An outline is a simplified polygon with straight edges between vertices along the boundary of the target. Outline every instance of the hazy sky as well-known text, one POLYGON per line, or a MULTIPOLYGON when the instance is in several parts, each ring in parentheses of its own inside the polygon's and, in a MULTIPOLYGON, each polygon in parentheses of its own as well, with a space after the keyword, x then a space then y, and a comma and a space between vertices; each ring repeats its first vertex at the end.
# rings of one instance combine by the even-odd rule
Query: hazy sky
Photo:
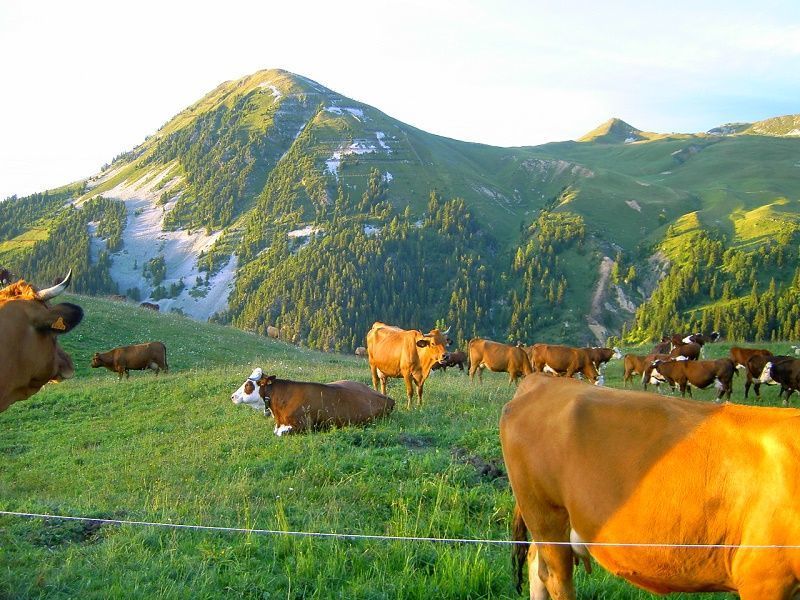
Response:
POLYGON ((282 68, 305 76, 421 129, 459 139, 506 146, 529 145, 577 137, 614 115, 646 131, 697 132, 731 121, 751 121, 800 111, 800 3, 796 0, 747 2, 670 0, 653 9, 650 2, 480 0, 455 2, 392 0, 338 1, 184 2, 140 0, 128 3, 51 0, 0 0, 0 198, 40 191, 91 175, 116 155, 135 146, 181 110, 221 83, 266 68, 282 68))

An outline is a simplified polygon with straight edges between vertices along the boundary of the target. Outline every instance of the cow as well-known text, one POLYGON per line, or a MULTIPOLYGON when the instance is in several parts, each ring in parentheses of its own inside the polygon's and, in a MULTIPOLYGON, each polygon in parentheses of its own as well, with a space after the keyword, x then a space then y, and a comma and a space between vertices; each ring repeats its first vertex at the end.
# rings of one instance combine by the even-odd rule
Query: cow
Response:
MULTIPOLYGON (((630 354, 626 354, 623 359, 624 374, 623 377, 623 385, 627 387, 627 385, 633 375, 643 375, 646 369, 651 365, 654 360, 658 359, 665 360, 669 359, 668 354, 654 354, 652 353, 645 356, 630 354)), ((644 389, 648 388, 645 380, 643 383, 644 389)))
POLYGON ((367 356, 367 351, 365 347, 361 346, 360 346, 355 349, 355 355, 362 358, 367 356))
POLYGON ((375 391, 365 384, 353 381, 337 381, 325 384, 277 379, 275 375, 266 376, 261 368, 257 368, 231 397, 233 404, 243 403, 272 415, 275 421, 274 432, 277 436, 355 424, 363 424, 392 413, 395 404, 393 399, 375 391))
POLYGON ((468 343, 470 383, 474 381, 474 373, 478 372, 479 382, 482 383, 482 374, 484 367, 494 372, 507 372, 509 376, 509 384, 516 383, 518 379, 533 372, 530 362, 526 353, 521 347, 504 344, 480 338, 474 338, 468 343))
POLYGON ((781 391, 779 397, 785 391, 786 395, 783 401, 783 406, 788 406, 789 398, 794 391, 800 391, 800 360, 796 359, 788 360, 770 360, 766 363, 759 379, 760 383, 777 383, 781 385, 781 391))
POLYGON ((669 356, 674 359, 681 358, 688 360, 698 360, 700 356, 702 347, 701 345, 693 342, 688 342, 676 346, 669 352, 669 356))
POLYGON ((153 303, 145 301, 140 303, 140 306, 144 308, 152 310, 157 312, 161 309, 157 303, 153 303))
POLYGON ((20 280, 0 290, 0 392, 0 412, 4 411, 13 403, 29 398, 50 381, 61 381, 74 376, 74 365, 71 358, 58 344, 57 337, 74 329, 83 319, 82 307, 69 303, 62 303, 50 306, 49 301, 63 292, 70 283, 72 275, 71 269, 58 285, 38 291, 24 280, 20 280))
POLYGON ((117 294, 113 294, 108 297, 109 299, 114 301, 123 302, 127 301, 127 297, 124 295, 117 294))
POLYGON ((755 348, 747 348, 732 346, 729 351, 731 359, 734 363, 737 369, 746 369, 747 362, 751 357, 756 355, 769 356, 773 354, 770 350, 755 348))
MULTIPOLYGON (((762 354, 756 354, 748 357, 745 367, 745 373, 746 377, 745 386, 745 399, 747 398, 750 386, 753 386, 757 401, 761 401, 760 392, 760 387, 762 384, 761 377, 765 370, 766 365, 770 363, 774 365, 781 362, 794 360, 794 357, 780 355, 762 354)), ((778 383, 770 378, 765 378, 764 384, 769 385, 778 385, 778 383)), ((777 397, 781 398, 786 390, 782 385, 777 397)))
POLYGON ((4 286, 8 285, 12 282, 13 276, 11 272, 7 268, 2 268, 0 271, 0 285, 4 286))
POLYGON ((445 364, 449 357, 446 347, 449 330, 441 331, 436 328, 425 334, 418 330, 406 330, 380 322, 375 322, 366 336, 368 358, 374 388, 378 390, 378 383, 380 379, 381 393, 386 394, 387 378, 401 378, 405 381, 407 400, 407 408, 411 409, 413 392, 416 385, 418 407, 422 407, 423 390, 424 384, 434 364, 445 364))
POLYGON ((731 360, 726 358, 714 360, 671 360, 663 361, 659 359, 653 361, 649 370, 643 375, 643 379, 655 380, 668 383, 672 387, 678 386, 682 397, 688 392, 692 398, 691 386, 703 389, 714 383, 718 390, 716 401, 720 401, 725 394, 730 399, 732 391, 732 380, 736 370, 731 360))
POLYGON ((154 371, 157 376, 161 369, 168 373, 168 368, 166 356, 166 347, 161 341, 151 342, 119 347, 102 353, 95 353, 92 358, 91 363, 92 368, 104 367, 111 371, 118 373, 120 381, 123 376, 129 377, 129 370, 139 370, 150 369, 154 371))
POLYGON ((651 351, 651 354, 668 354, 672 349, 672 343, 669 336, 664 336, 659 343, 655 345, 651 351))
POLYGON ((600 347, 589 347, 584 349, 588 354, 595 368, 598 372, 602 371, 606 363, 613 359, 622 359, 622 352, 616 347, 612 348, 600 347))
POLYGON ((529 530, 533 542, 514 545, 512 552, 519 587, 527 557, 531 598, 573 600, 577 597, 572 578, 575 559, 588 553, 610 572, 654 593, 736 591, 742 600, 783 600, 794 596, 800 583, 800 552, 795 545, 800 538, 800 523, 797 518, 797 458, 800 454, 800 438, 797 433, 800 410, 696 402, 674 398, 666 399, 650 393, 596 387, 566 379, 531 375, 522 382, 512 400, 503 408, 500 424, 501 447, 516 505, 512 529, 515 541, 526 542, 529 530))
POLYGON ((278 328, 271 325, 267 327, 267 333, 268 337, 275 339, 278 339, 279 337, 280 332, 278 328))
POLYGON ((441 369, 444 373, 448 367, 458 367, 463 373, 464 369, 464 365, 468 359, 466 354, 463 351, 457 350, 455 352, 449 353, 448 360, 444 363, 435 363, 431 370, 437 370, 441 369))
POLYGON ((535 344, 527 349, 534 372, 543 372, 571 377, 576 373, 580 374, 591 382, 599 385, 603 385, 603 379, 598 373, 588 353, 582 348, 574 348, 569 346, 542 344, 535 344))
POLYGON ((672 334, 669 338, 673 346, 673 347, 688 343, 695 343, 702 346, 706 343, 711 343, 716 342, 720 335, 719 332, 714 331, 709 334, 696 333, 690 334, 672 334))

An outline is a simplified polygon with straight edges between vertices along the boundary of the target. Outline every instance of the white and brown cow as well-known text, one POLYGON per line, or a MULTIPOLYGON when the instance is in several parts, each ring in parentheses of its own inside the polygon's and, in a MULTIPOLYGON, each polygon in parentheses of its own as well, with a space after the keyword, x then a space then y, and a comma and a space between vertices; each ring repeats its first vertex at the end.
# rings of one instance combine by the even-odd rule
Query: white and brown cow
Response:
POLYGON ((353 381, 337 381, 329 383, 301 382, 278 379, 275 375, 267 376, 258 367, 231 397, 233 404, 246 404, 266 415, 271 413, 275 421, 274 433, 279 436, 289 433, 297 433, 353 424, 363 424, 387 415, 394 409, 394 400, 373 390, 367 385, 353 381))

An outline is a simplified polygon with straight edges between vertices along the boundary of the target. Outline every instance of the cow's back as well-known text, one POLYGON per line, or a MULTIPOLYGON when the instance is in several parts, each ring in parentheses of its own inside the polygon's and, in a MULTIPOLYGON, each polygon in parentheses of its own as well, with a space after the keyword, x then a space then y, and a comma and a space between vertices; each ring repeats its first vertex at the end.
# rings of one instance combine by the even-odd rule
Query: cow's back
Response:
POLYGON ((366 338, 367 344, 367 354, 370 365, 376 366, 380 371, 389 376, 394 377, 400 377, 403 371, 419 365, 419 358, 415 344, 417 335, 422 333, 412 330, 403 330, 393 326, 376 324, 367 334, 366 338))

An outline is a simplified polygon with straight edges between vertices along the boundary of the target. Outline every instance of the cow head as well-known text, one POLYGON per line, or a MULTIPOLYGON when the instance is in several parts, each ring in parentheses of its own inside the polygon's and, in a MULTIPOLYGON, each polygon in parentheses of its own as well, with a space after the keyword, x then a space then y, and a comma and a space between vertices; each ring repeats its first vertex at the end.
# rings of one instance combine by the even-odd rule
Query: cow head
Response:
POLYGON ((49 381, 60 381, 74 376, 74 366, 70 357, 58 345, 57 336, 70 331, 79 324, 83 316, 83 310, 77 305, 66 303, 49 306, 48 301, 63 292, 69 284, 71 277, 71 270, 59 284, 38 292, 31 286, 22 280, 0 290, 0 340, 4 341, 0 347, 0 413, 13 403, 30 397, 49 381))
POLYGON ((447 335, 451 329, 449 328, 443 332, 437 329, 433 329, 428 333, 423 335, 416 340, 416 345, 421 358, 425 357, 428 359, 422 362, 427 362, 432 365, 435 364, 446 365, 450 355, 447 350, 448 340, 447 335))
POLYGON ((269 405, 270 395, 270 389, 277 376, 264 376, 262 368, 256 368, 240 387, 231 395, 231 399, 234 404, 245 404, 256 410, 264 413, 267 417, 270 413, 269 405))
POLYGON ((613 360, 617 360, 622 359, 623 355, 621 350, 617 347, 616 346, 612 348, 613 350, 613 354, 611 358, 613 360))
POLYGON ((758 379, 759 382, 763 384, 771 384, 775 383, 772 377, 772 370, 773 364, 771 361, 766 363, 758 379))

